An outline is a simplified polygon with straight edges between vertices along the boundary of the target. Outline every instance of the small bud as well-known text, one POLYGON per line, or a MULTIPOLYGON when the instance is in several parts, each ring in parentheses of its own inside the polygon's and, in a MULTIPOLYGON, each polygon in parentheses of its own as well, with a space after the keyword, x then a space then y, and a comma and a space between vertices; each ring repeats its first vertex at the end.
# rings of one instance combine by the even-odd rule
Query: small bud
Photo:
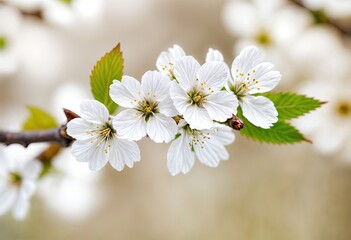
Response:
POLYGON ((227 119, 227 121, 226 122, 228 126, 236 130, 240 130, 239 131, 244 127, 244 122, 239 118, 233 114, 231 118, 227 119))
POLYGON ((72 111, 65 108, 63 108, 64 113, 67 119, 67 123, 68 122, 75 118, 80 118, 80 116, 72 111))

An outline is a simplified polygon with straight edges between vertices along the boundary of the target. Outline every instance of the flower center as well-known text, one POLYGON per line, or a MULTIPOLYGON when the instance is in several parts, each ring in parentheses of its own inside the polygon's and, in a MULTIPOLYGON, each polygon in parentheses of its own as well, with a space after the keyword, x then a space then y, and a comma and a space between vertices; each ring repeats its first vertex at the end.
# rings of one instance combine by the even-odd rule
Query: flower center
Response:
POLYGON ((336 107, 336 112, 337 110, 338 115, 345 117, 350 116, 351 114, 351 106, 350 102, 344 101, 342 101, 338 103, 336 107))
POLYGON ((256 35, 256 41, 260 44, 266 46, 268 46, 271 42, 271 38, 269 34, 265 31, 261 31, 260 33, 256 35))
MULTIPOLYGON (((194 146, 199 146, 202 148, 204 148, 206 141, 211 139, 211 134, 208 132, 205 133, 205 132, 195 129, 191 129, 189 125, 186 125, 184 128, 185 132, 190 136, 190 141, 189 146, 194 152, 194 146)), ((218 128, 215 128, 214 131, 218 131, 218 128)))
POLYGON ((234 77, 235 77, 234 85, 230 87, 231 91, 232 91, 239 97, 244 95, 248 92, 255 89, 260 91, 260 87, 256 87, 259 82, 254 76, 256 72, 256 70, 254 69, 250 72, 245 74, 243 73, 238 69, 236 69, 236 73, 234 77))
POLYGON ((190 97, 192 105, 193 104, 197 104, 195 105, 201 106, 202 103, 206 101, 206 95, 203 93, 198 91, 195 91, 188 93, 189 97, 190 97))
POLYGON ((22 180, 22 178, 20 174, 15 172, 11 172, 9 176, 9 180, 11 184, 17 187, 20 187, 22 180))
POLYGON ((7 44, 7 41, 5 37, 4 36, 0 36, 0 50, 6 49, 5 48, 7 44))
POLYGON ((74 1, 72 0, 58 0, 61 2, 65 4, 70 4, 74 1))
POLYGON ((138 102, 139 105, 138 110, 142 112, 144 116, 148 119, 149 115, 151 115, 153 113, 157 113, 157 109, 158 103, 156 102, 145 100, 138 102))
POLYGON ((167 73, 169 76, 171 80, 176 80, 176 78, 173 71, 174 67, 174 63, 170 62, 169 61, 168 65, 163 66, 162 69, 163 71, 167 72, 167 73))

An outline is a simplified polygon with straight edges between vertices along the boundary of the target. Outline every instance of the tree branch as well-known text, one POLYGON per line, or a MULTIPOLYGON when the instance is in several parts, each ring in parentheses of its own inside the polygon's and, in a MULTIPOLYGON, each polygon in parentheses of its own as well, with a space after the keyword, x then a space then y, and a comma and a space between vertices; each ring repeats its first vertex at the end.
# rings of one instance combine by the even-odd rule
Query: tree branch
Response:
MULTIPOLYGON (((25 147, 32 143, 38 143, 43 142, 54 143, 64 147, 70 146, 74 139, 67 135, 66 131, 67 127, 67 124, 65 124, 60 127, 46 130, 32 131, 17 132, 5 131, 0 130, 0 143, 4 143, 6 145, 15 144, 19 144, 25 147)), ((68 122, 75 118, 79 118, 79 116, 73 112, 67 109, 63 109, 65 114, 68 122)))

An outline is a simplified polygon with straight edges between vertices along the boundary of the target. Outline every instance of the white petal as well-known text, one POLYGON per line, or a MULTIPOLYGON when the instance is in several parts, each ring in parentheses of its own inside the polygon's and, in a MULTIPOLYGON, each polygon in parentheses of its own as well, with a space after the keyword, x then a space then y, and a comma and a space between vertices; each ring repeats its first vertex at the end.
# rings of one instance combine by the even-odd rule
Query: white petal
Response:
POLYGON ((260 96, 255 97, 253 96, 249 96, 249 95, 242 98, 242 104, 241 106, 243 111, 243 115, 253 124, 259 127, 267 129, 271 127, 274 123, 278 121, 278 113, 272 101, 267 98, 260 96))
POLYGON ((224 62, 224 58, 222 53, 219 51, 215 49, 209 48, 209 49, 206 56, 206 62, 217 61, 224 62))
POLYGON ((103 123, 108 121, 109 117, 109 113, 106 107, 101 103, 95 100, 85 100, 81 103, 80 107, 82 115, 81 117, 86 120, 91 121, 103 123))
POLYGON ((279 71, 275 71, 274 69, 274 65, 272 63, 266 62, 262 62, 264 63, 261 63, 255 67, 255 73, 252 74, 251 77, 257 79, 258 82, 251 91, 248 92, 248 94, 263 93, 271 90, 277 86, 281 79, 281 75, 279 71))
POLYGON ((190 106, 190 99, 189 97, 183 88, 181 88, 181 86, 174 81, 171 84, 170 91, 170 95, 174 105, 176 109, 181 115, 185 113, 187 108, 190 106))
POLYGON ((173 140, 178 130, 178 128, 176 122, 171 118, 159 113, 158 113, 151 116, 150 117, 147 123, 147 133, 149 137, 157 143, 161 143, 163 142, 167 143, 173 140))
POLYGON ((130 168, 132 168, 135 162, 141 161, 140 160, 140 151, 138 146, 135 142, 122 139, 116 137, 111 140, 110 145, 109 161, 113 168, 117 170, 118 171, 122 171, 125 165, 126 165, 130 168))
POLYGON ((127 76, 123 76, 121 82, 116 80, 114 80, 112 85, 110 87, 110 96, 112 100, 121 106, 127 108, 135 108, 138 104, 138 103, 141 99, 140 93, 141 91, 141 87, 139 81, 132 77, 127 76))
POLYGON ((82 140, 91 139, 95 135, 91 132, 95 131, 101 127, 101 124, 99 124, 93 123, 81 118, 76 118, 67 123, 67 134, 72 137, 78 140, 82 140))
POLYGON ((197 106, 197 105, 193 105, 189 107, 188 107, 186 111, 183 115, 184 118, 189 124, 192 129, 197 129, 199 130, 204 129, 208 129, 212 127, 213 126, 213 122, 206 110, 206 109, 197 106))
POLYGON ((232 117, 232 114, 236 114, 238 105, 239 105, 238 101, 235 95, 232 93, 225 91, 219 91, 221 92, 214 93, 206 97, 206 101, 203 105, 204 107, 207 111, 211 119, 221 122, 225 122, 228 118, 232 117))
POLYGON ((223 145, 216 144, 212 144, 208 141, 209 142, 205 142, 204 146, 198 145, 200 144, 194 145, 194 149, 197 157, 199 161, 208 166, 212 167, 216 167, 218 166, 221 159, 221 158, 226 157, 227 152, 223 145))
POLYGON ((152 71, 148 71, 143 75, 141 83, 141 87, 143 94, 144 95, 146 99, 160 102, 169 97, 169 89, 171 81, 167 75, 166 73, 162 72, 152 71))
POLYGON ((195 153, 191 150, 189 139, 190 138, 186 135, 182 135, 172 142, 169 148, 167 155, 167 163, 168 169, 171 175, 175 175, 181 172, 184 174, 188 173, 194 164, 195 153))
POLYGON ((33 159, 25 164, 21 170, 22 177, 28 179, 33 180, 37 179, 43 168, 42 163, 37 160, 33 159))
POLYGON ((36 184, 35 181, 31 180, 23 180, 23 181, 19 190, 19 194, 18 195, 23 198, 28 198, 32 196, 36 188, 36 184))
POLYGON ((240 53, 234 60, 232 64, 232 74, 234 77, 237 73, 237 69, 240 73, 247 73, 257 66, 258 64, 262 62, 262 55, 258 48, 254 46, 250 46, 243 49, 240 53))
POLYGON ((13 211, 13 215, 16 220, 23 220, 27 215, 29 208, 29 199, 24 198, 20 197, 18 197, 14 205, 13 211))
MULTIPOLYGON (((167 97, 167 98, 160 102, 159 101, 158 107, 158 111, 163 114, 169 117, 173 117, 174 116, 179 115, 179 114, 175 107, 171 98, 169 97, 167 97)), ((181 90, 183 91, 182 88, 181 90)))
POLYGON ((109 142, 105 141, 104 141, 96 147, 93 155, 89 160, 88 165, 89 165, 89 169, 93 171, 98 171, 102 169, 106 164, 108 160, 109 155, 108 157, 109 152, 107 151, 109 142))
POLYGON ((11 209, 16 199, 17 192, 15 188, 11 187, 10 188, 4 189, 0 191, 0 215, 2 215, 9 211, 10 207, 11 209))
POLYGON ((212 131, 211 136, 211 141, 213 141, 217 143, 218 144, 226 146, 234 142, 235 138, 235 136, 232 129, 230 127, 220 124, 216 123, 215 126, 214 131, 212 131))
POLYGON ((128 109, 121 112, 115 117, 113 119, 113 125, 117 132, 117 135, 124 139, 127 139, 131 141, 137 141, 141 139, 142 137, 146 136, 146 123, 145 118, 142 114, 142 113, 136 110, 132 109, 128 109))
POLYGON ((163 67, 166 66, 171 63, 175 61, 174 60, 171 54, 168 52, 163 51, 158 57, 156 63, 157 68, 159 71, 163 71, 164 70, 163 67))
POLYGON ((178 58, 180 59, 176 60, 174 70, 174 74, 181 87, 186 91, 190 91, 192 87, 196 85, 196 80, 197 76, 196 75, 200 67, 200 65, 194 58, 190 56, 185 56, 187 57, 178 58))
POLYGON ((224 87, 227 82, 228 76, 228 68, 224 62, 208 62, 203 65, 200 68, 197 74, 201 86, 206 93, 210 93, 214 91, 219 91, 224 87))
POLYGON ((174 60, 182 57, 186 56, 186 55, 183 49, 178 45, 173 45, 173 47, 168 49, 168 50, 172 56, 174 60))
POLYGON ((72 155, 80 162, 87 162, 95 155, 96 147, 97 144, 95 139, 89 140, 91 139, 86 139, 88 140, 77 140, 72 144, 71 151, 72 155))
POLYGON ((108 156, 105 152, 106 147, 107 149, 107 143, 106 141, 100 142, 102 140, 98 139, 93 139, 96 141, 85 140, 79 141, 75 141, 72 146, 72 155, 80 162, 89 162, 89 168, 94 171, 98 171, 99 170, 104 166, 105 166, 108 160, 108 156))
POLYGON ((8 172, 8 166, 7 159, 4 152, 5 148, 1 146, 0 147, 0 177, 4 175, 8 172))

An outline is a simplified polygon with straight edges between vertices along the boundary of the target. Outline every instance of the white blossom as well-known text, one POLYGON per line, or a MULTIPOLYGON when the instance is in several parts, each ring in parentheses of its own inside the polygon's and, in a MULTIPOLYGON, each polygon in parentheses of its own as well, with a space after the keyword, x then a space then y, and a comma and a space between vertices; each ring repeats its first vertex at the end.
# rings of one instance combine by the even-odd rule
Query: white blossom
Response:
POLYGON ((178 114, 173 105, 169 95, 170 80, 166 74, 162 72, 152 71, 147 71, 142 77, 141 83, 133 77, 123 76, 122 81, 115 80, 110 87, 110 96, 116 103, 123 107, 128 109, 121 112, 113 119, 113 124, 117 131, 121 136, 123 138, 136 141, 147 135, 153 140, 158 143, 165 142, 170 142, 174 137, 177 131, 176 123, 171 117, 178 114))
MULTIPOLYGON (((7 155, 4 148, 0 146, 0 215, 5 214, 11 210, 15 219, 19 220, 23 220, 26 216, 28 212, 30 199, 35 191, 36 185, 36 181, 42 169, 42 164, 38 160, 19 158, 16 157, 15 154, 7 155)), ((17 152, 22 150, 16 149, 17 152)))
POLYGON ((109 161, 113 168, 119 171, 123 170, 124 166, 133 167, 134 163, 140 161, 140 153, 137 143, 123 139, 122 139, 113 127, 107 108, 99 102, 95 100, 86 100, 82 102, 81 107, 82 118, 77 118, 70 121, 67 125, 67 133, 72 137, 76 139, 72 146, 72 154, 76 157, 77 161, 89 163, 89 168, 94 171, 98 171, 108 163, 109 161))
POLYGON ((235 140, 235 136, 231 128, 220 124, 216 123, 213 128, 205 130, 199 130, 190 128, 188 124, 183 120, 181 120, 178 125, 179 129, 179 135, 171 144, 167 154, 167 164, 169 171, 173 176, 181 172, 184 174, 188 173, 194 164, 195 161, 195 157, 204 164, 211 167, 217 167, 221 160, 226 160, 230 157, 224 146, 231 144, 235 140))
POLYGON ((279 82, 281 78, 281 74, 277 71, 274 70, 274 65, 271 63, 262 61, 262 53, 254 46, 243 49, 239 56, 234 59, 231 70, 233 79, 231 79, 227 87, 237 95, 244 116, 253 124, 262 128, 270 128, 278 119, 278 113, 272 101, 265 97, 261 96, 253 96, 253 94, 268 92, 274 88, 279 82))
POLYGON ((226 91, 222 91, 222 89, 226 84, 228 76, 227 66, 222 62, 215 61, 206 63, 201 66, 191 55, 177 59, 174 68, 174 75, 177 81, 172 81, 171 85, 170 94, 176 109, 180 113, 193 129, 210 129, 213 125, 213 120, 223 122, 232 116, 232 114, 236 114, 238 103, 237 99, 234 94, 226 91))
POLYGON ((175 61, 180 58, 186 56, 186 55, 183 49, 178 45, 173 45, 173 47, 168 49, 168 51, 165 51, 161 52, 161 53, 157 59, 156 64, 157 67, 159 71, 163 71, 167 73, 171 79, 174 79, 173 71, 174 67, 175 61))

